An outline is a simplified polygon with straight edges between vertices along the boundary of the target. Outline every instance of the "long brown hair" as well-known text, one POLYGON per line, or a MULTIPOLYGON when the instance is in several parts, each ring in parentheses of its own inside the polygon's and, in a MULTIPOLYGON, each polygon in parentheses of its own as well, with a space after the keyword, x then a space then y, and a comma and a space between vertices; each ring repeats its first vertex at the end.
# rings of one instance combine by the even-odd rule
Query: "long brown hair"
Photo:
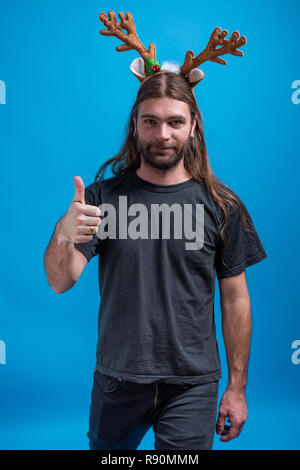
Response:
POLYGON ((168 97, 174 99, 187 103, 190 109, 192 123, 196 117, 196 125, 194 133, 194 138, 190 139, 190 144, 187 151, 184 156, 184 165, 186 169, 196 181, 204 183, 212 198, 222 209, 224 216, 223 221, 218 228, 221 238, 225 243, 225 230, 228 220, 228 206, 234 207, 240 209, 241 219, 245 229, 251 231, 255 230, 253 226, 246 217, 243 209, 245 206, 236 194, 220 180, 215 175, 210 165, 209 161, 204 137, 202 116, 190 86, 185 78, 172 72, 165 71, 154 75, 143 82, 138 91, 136 99, 131 111, 127 128, 127 133, 126 138, 118 154, 104 163, 99 169, 95 177, 95 181, 104 179, 104 174, 106 169, 110 164, 113 175, 120 176, 126 173, 130 170, 139 168, 141 162, 134 135, 134 117, 137 121, 139 107, 140 103, 150 98, 168 97))

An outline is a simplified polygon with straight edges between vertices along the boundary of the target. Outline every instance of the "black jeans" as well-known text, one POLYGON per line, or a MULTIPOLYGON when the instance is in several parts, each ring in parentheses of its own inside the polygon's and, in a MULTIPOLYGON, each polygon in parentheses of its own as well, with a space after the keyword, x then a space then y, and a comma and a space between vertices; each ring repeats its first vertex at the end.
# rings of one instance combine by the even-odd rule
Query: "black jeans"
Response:
POLYGON ((146 432, 153 426, 155 437, 155 450, 162 450, 173 449, 178 450, 211 450, 213 442, 216 420, 219 380, 210 383, 193 385, 184 385, 160 383, 140 384, 109 376, 95 370, 90 410, 88 438, 90 450, 133 450, 137 449, 146 432))

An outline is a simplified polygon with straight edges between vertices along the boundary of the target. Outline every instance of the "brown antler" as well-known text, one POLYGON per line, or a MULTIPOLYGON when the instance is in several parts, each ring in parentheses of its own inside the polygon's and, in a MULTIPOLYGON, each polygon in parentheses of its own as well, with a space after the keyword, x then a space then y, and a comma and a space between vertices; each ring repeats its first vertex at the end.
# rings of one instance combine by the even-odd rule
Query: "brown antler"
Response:
POLYGON ((204 62, 209 60, 226 66, 227 62, 223 59, 219 58, 220 55, 229 54, 239 56, 243 56, 243 52, 236 49, 244 45, 247 41, 245 36, 241 36, 238 40, 239 35, 239 31, 234 31, 230 39, 226 41, 225 37, 228 33, 228 31, 224 29, 222 33, 221 28, 217 27, 213 32, 208 43, 206 47, 199 55, 194 58, 194 52, 189 50, 186 54, 185 60, 183 64, 180 69, 182 74, 185 76, 193 69, 197 67, 204 62), (224 47, 217 49, 215 48, 220 45, 224 47))
POLYGON ((126 12, 126 16, 121 12, 118 14, 122 22, 116 22, 116 17, 113 11, 108 12, 109 20, 105 13, 100 13, 99 18, 102 23, 107 27, 107 30, 100 30, 100 34, 108 36, 115 36, 125 43, 115 48, 119 52, 132 50, 136 50, 140 54, 144 61, 148 58, 156 60, 156 49, 154 44, 149 44, 149 50, 146 49, 139 39, 137 35, 132 15, 128 12, 126 12), (129 33, 127 34, 121 31, 122 29, 126 30, 129 33))

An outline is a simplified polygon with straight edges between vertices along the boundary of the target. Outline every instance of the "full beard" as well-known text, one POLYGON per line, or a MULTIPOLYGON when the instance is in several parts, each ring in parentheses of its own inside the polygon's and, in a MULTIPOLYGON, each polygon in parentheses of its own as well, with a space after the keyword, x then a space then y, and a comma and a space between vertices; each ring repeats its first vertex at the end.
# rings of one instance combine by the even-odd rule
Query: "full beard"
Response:
POLYGON ((164 170, 168 170, 174 167, 183 159, 190 149, 190 145, 189 138, 184 144, 180 145, 175 145, 165 150, 158 150, 153 144, 146 142, 142 140, 137 136, 137 149, 142 155, 144 159, 145 163, 155 168, 164 170))

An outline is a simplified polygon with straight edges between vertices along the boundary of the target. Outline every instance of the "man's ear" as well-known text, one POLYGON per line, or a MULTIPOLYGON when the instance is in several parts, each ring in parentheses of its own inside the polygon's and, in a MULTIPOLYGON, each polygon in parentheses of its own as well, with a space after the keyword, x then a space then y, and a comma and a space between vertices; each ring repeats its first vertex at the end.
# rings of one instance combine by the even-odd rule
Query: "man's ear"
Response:
POLYGON ((194 121, 192 122, 191 131, 190 133, 193 137, 194 135, 194 133, 197 122, 196 116, 195 115, 194 121))
POLYGON ((137 132, 136 120, 134 116, 133 118, 134 126, 134 132, 137 132))

